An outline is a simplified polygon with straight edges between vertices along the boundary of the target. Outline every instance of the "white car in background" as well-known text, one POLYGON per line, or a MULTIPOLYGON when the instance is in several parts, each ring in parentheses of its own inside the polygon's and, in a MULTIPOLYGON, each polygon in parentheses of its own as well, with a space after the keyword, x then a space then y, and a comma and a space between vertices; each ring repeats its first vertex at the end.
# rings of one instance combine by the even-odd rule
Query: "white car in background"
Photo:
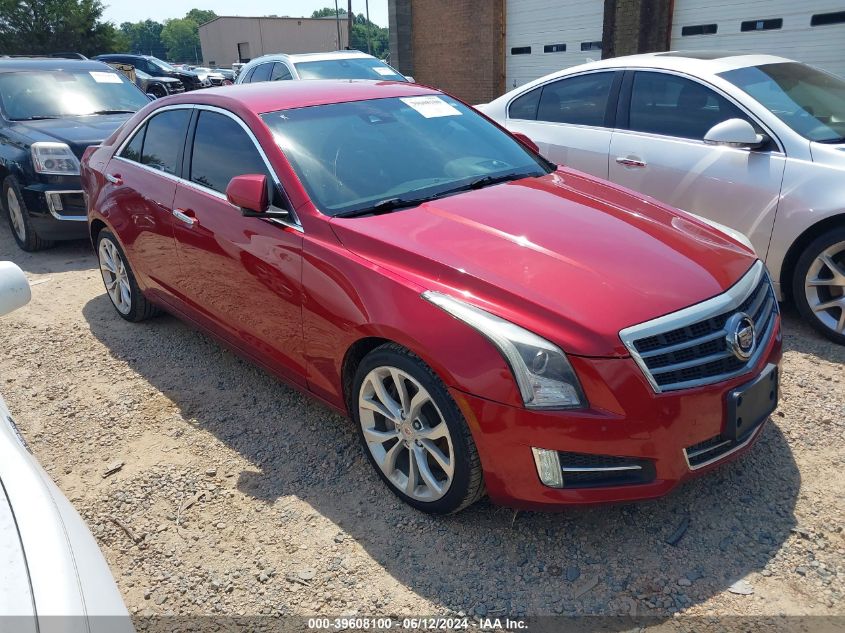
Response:
POLYGON ((545 157, 648 195, 670 205, 732 227, 748 236, 759 256, 768 264, 780 300, 791 299, 808 322, 836 343, 845 344, 845 79, 782 57, 713 51, 657 53, 613 58, 574 67, 540 78, 477 108, 510 130, 531 138, 545 157))
POLYGON ((371 55, 355 50, 346 50, 333 52, 298 54, 269 54, 252 60, 238 72, 235 84, 269 81, 311 79, 360 79, 402 81, 413 81, 413 77, 406 77, 381 60, 371 55))
MULTIPOLYGON (((4 401, 0 396, 0 630, 18 633, 131 633, 134 628, 107 564, 87 526, 28 450, 4 401)), ((0 262, 0 317, 24 305, 30 300, 30 289, 24 273, 12 262, 0 262)))

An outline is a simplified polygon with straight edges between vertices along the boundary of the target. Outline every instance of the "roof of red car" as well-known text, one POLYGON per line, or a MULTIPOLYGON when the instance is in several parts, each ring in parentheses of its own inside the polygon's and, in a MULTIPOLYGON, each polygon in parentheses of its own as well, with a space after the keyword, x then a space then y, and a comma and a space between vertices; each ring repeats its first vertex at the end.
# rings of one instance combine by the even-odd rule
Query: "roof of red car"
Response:
POLYGON ((295 81, 263 82, 233 85, 184 93, 160 100, 163 106, 165 99, 168 104, 187 103, 196 103, 221 106, 238 104, 257 114, 293 108, 372 99, 421 95, 438 93, 436 89, 404 82, 361 80, 301 80, 295 81))

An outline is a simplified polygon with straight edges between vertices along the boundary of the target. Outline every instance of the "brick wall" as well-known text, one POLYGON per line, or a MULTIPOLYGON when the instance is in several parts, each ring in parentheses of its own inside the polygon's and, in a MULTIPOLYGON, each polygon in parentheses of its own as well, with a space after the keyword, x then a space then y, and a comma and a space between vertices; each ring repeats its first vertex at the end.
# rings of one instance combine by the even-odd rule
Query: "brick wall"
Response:
POLYGON ((603 58, 642 53, 668 50, 670 42, 672 0, 605 0, 602 51, 603 58))
POLYGON ((489 101, 504 92, 504 0, 413 0, 411 15, 411 46, 413 54, 413 75, 417 82, 434 86, 451 93, 469 103, 481 103, 489 101))

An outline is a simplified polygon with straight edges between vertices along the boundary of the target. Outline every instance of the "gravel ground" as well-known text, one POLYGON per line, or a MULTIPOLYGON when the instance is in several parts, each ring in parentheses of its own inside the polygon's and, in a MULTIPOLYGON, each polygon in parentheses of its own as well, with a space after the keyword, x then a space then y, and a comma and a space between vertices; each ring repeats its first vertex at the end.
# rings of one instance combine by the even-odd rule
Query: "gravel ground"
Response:
POLYGON ((12 259, 25 269, 33 286, 33 302, 3 321, 1 329, 0 388, 37 458, 88 521, 110 565, 130 612, 138 614, 307 614, 529 616, 550 614, 727 615, 845 615, 845 489, 842 472, 845 465, 845 350, 822 339, 787 312, 781 406, 754 450, 741 460, 687 484, 660 501, 550 513, 518 513, 483 502, 454 517, 430 518, 400 503, 386 490, 363 456, 351 423, 291 389, 170 316, 134 325, 117 318, 106 296, 88 244, 72 243, 30 256, 16 249, 5 226, 0 231, 0 259, 12 259), (666 540, 687 526, 674 547, 666 540))

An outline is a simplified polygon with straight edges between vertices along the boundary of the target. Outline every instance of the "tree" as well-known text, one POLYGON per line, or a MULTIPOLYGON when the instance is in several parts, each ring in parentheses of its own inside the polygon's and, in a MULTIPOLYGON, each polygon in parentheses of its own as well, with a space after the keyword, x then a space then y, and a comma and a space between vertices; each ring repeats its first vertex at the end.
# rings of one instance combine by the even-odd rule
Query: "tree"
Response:
MULTIPOLYGON (((333 8, 328 7, 316 10, 312 13, 312 18, 323 18, 330 17, 334 18, 336 15, 336 10, 333 8)), ((341 16, 347 16, 347 10, 343 8, 338 8, 337 14, 341 16)))
POLYGON ((166 48, 162 42, 161 35, 163 28, 162 24, 153 20, 147 19, 147 20, 134 23, 125 22, 120 25, 120 31, 127 38, 128 42, 124 49, 137 54, 151 55, 162 58, 166 56, 166 48))
POLYGON ((161 33, 161 38, 167 50, 167 55, 169 59, 177 61, 194 61, 198 62, 201 58, 200 40, 198 34, 198 25, 192 20, 184 18, 181 19, 171 19, 166 21, 161 33))
MULTIPOLYGON (((366 52, 368 48, 367 40, 368 30, 372 55, 384 59, 389 51, 389 42, 388 29, 379 26, 372 22, 367 20, 365 14, 353 14, 352 38, 348 47, 366 52)), ((335 7, 326 7, 312 12, 312 18, 336 17, 335 7)), ((344 8, 339 8, 338 13, 342 20, 346 20, 347 12, 344 8)))
POLYGON ((112 52, 121 44, 119 32, 112 23, 102 21, 104 6, 100 0, 0 0, 0 46, 4 54, 47 54, 64 51, 75 51, 89 56, 105 52, 112 52))
POLYGON ((209 22, 217 17, 217 14, 212 10, 203 10, 194 8, 189 11, 184 18, 193 20, 198 26, 209 22))

